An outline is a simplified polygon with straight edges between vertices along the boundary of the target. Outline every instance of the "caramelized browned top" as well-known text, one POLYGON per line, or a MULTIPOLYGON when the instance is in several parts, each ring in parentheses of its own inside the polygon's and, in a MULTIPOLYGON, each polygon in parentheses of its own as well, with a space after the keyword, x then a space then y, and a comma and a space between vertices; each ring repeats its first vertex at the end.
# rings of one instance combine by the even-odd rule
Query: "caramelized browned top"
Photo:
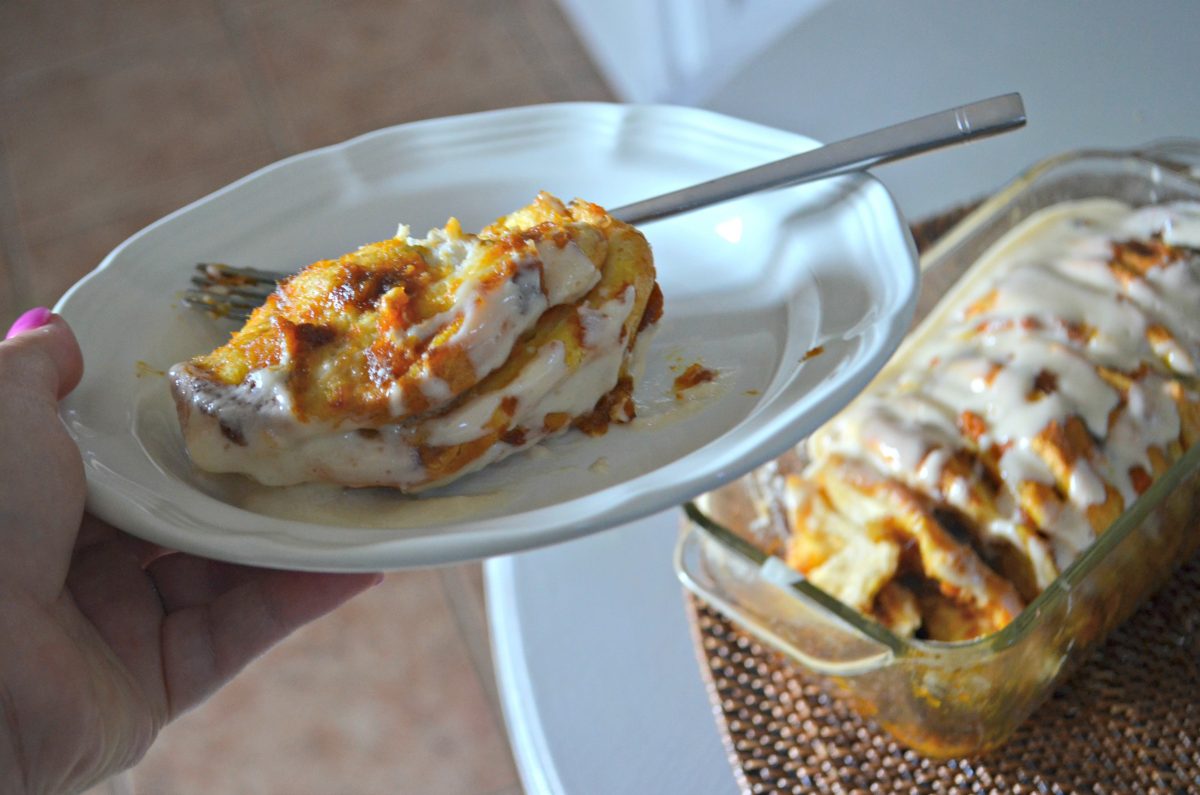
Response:
POLYGON ((519 261, 537 257, 536 243, 548 243, 560 248, 575 242, 598 270, 605 262, 610 235, 634 230, 613 220, 597 205, 577 201, 567 206, 543 193, 532 205, 494 222, 476 236, 464 235, 453 218, 442 233, 451 244, 467 244, 483 248, 467 275, 440 249, 396 238, 370 244, 334 260, 320 260, 284 281, 225 346, 191 361, 192 369, 227 385, 241 384, 255 370, 284 366, 299 417, 377 423, 396 420, 394 406, 403 405, 403 416, 419 414, 432 406, 423 384, 437 378, 439 391, 454 396, 468 390, 489 373, 476 371, 467 345, 454 338, 463 318, 454 308, 456 292, 467 278, 475 279, 471 300, 482 301, 513 275, 519 261), (422 334, 407 333, 420 325, 422 334))

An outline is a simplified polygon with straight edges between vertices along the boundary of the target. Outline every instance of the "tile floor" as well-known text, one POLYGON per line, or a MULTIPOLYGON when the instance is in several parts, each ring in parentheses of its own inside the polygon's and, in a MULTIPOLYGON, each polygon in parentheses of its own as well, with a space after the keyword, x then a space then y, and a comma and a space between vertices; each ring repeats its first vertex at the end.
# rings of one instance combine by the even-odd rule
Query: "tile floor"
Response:
MULTIPOLYGON (((49 305, 121 240, 160 216, 281 157, 387 125, 427 117, 550 101, 610 99, 609 92, 552 0, 3 0, 0 4, 0 327, 30 305, 49 305)), ((140 795, 347 793, 351 795, 404 792, 506 795, 520 789, 503 730, 491 670, 478 565, 390 575, 383 585, 284 642, 208 703, 169 727, 146 758, 123 783, 140 795)))

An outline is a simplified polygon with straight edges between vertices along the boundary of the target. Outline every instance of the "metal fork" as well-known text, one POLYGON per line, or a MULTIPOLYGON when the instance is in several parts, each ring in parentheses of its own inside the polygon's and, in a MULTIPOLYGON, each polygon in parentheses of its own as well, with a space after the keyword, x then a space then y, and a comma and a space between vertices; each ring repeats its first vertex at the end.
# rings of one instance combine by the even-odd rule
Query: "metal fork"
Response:
MULTIPOLYGON (((1027 121, 1020 94, 1011 93, 906 121, 736 173, 610 210, 610 215, 630 224, 641 224, 673 216, 760 191, 781 188, 866 169, 953 144, 979 139, 1021 127, 1027 121)), ((272 293, 283 274, 216 263, 200 263, 191 281, 195 288, 187 290, 182 297, 184 304, 216 315, 244 319, 272 293)))

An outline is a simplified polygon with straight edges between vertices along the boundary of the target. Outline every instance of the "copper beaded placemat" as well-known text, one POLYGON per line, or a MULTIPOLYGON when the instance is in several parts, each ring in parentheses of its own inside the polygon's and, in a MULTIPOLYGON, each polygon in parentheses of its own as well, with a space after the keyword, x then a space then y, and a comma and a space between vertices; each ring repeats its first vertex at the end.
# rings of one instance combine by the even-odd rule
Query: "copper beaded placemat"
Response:
MULTIPOLYGON (((740 788, 749 793, 1150 793, 1200 793, 1200 555, 1185 565, 1070 678, 1021 728, 1005 746, 983 757, 939 761, 925 758, 893 741, 886 733, 811 682, 789 661, 689 594, 687 602, 702 671, 740 788)), ((949 228, 966 211, 958 211, 913 229, 920 249, 949 228)))

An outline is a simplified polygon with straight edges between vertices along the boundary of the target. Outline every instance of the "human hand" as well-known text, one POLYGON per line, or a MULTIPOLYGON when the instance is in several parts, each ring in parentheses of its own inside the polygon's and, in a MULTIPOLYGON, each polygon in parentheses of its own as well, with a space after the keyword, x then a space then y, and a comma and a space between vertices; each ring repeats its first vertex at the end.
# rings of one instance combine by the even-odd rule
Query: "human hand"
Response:
POLYGON ((2 793, 54 793, 79 791, 137 762, 166 723, 202 701, 254 658, 301 625, 320 616, 381 579, 381 575, 335 575, 254 569, 170 552, 130 536, 84 512, 85 482, 80 453, 59 419, 57 402, 77 385, 84 369, 80 350, 67 323, 43 310, 33 310, 21 319, 34 326, 0 343, 0 764, 2 793))

